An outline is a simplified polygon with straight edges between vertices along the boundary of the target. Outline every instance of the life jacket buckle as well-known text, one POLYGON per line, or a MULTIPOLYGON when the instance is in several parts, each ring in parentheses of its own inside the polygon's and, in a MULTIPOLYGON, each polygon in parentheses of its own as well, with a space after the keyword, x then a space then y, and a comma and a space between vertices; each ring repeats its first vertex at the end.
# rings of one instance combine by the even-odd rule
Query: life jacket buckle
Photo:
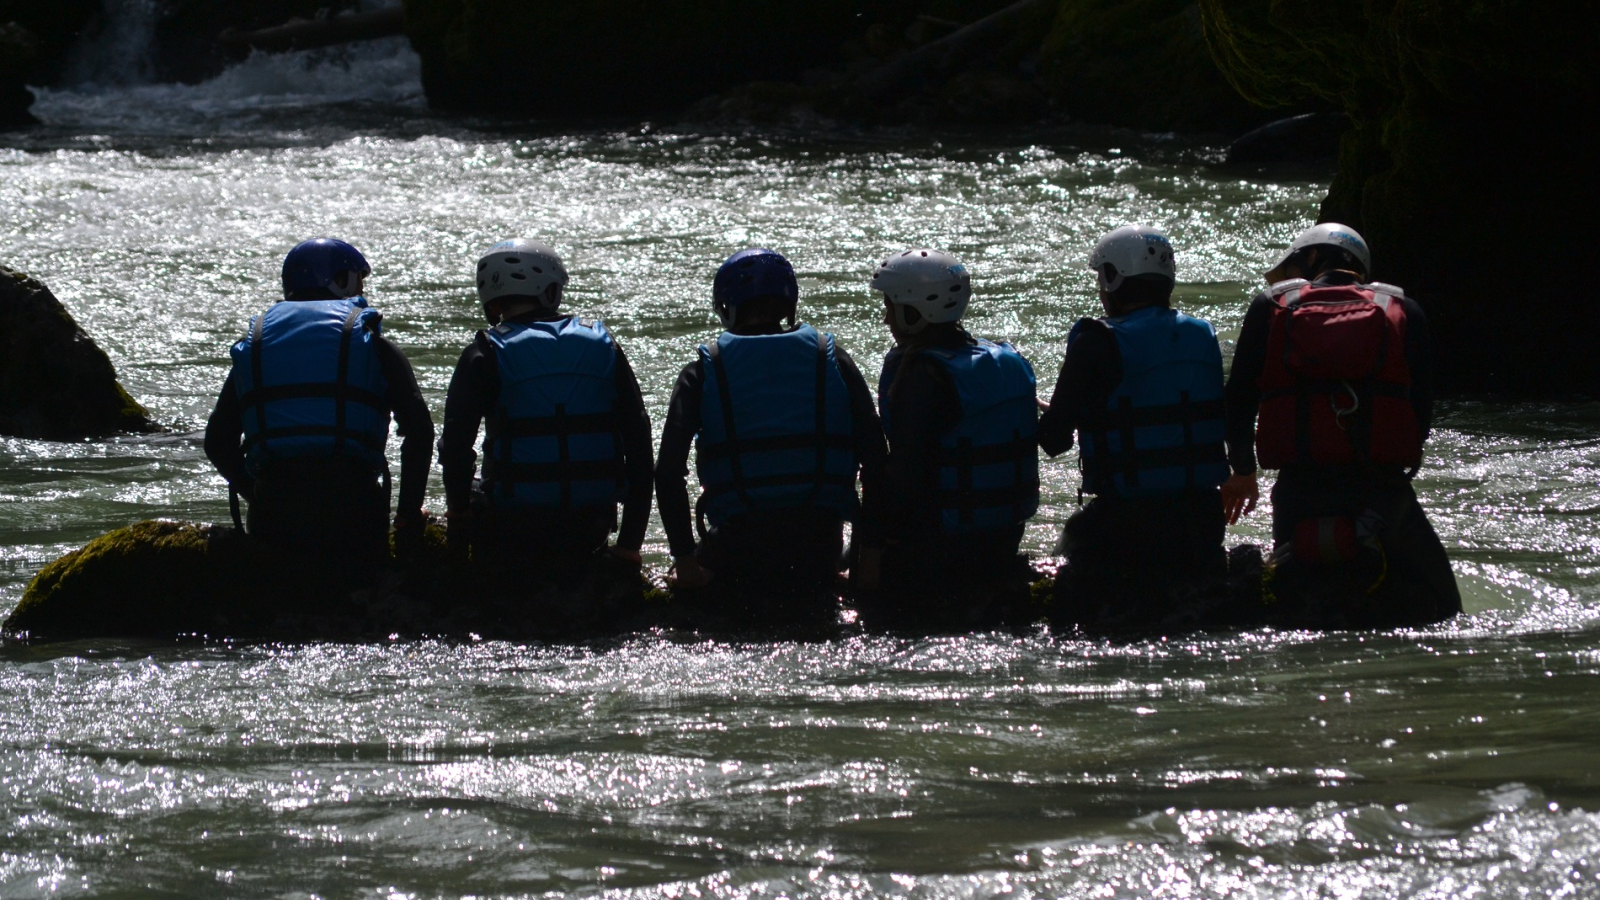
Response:
POLYGON ((1335 418, 1335 422, 1341 430, 1348 430, 1348 417, 1353 415, 1360 410, 1360 401, 1359 396, 1348 380, 1341 380, 1341 384, 1350 397, 1351 405, 1347 408, 1339 406, 1339 393, 1330 393, 1329 402, 1335 418))

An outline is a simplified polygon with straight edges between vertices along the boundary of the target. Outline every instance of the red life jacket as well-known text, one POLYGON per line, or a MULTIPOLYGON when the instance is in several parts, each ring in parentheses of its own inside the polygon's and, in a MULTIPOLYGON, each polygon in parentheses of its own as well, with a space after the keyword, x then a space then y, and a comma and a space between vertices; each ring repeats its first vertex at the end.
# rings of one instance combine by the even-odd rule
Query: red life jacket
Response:
POLYGON ((1405 351, 1405 315, 1401 289, 1384 284, 1319 286, 1297 279, 1272 286, 1274 304, 1264 368, 1258 383, 1262 395, 1255 443, 1262 468, 1277 469, 1296 463, 1419 466, 1423 438, 1410 399, 1412 379, 1405 351))

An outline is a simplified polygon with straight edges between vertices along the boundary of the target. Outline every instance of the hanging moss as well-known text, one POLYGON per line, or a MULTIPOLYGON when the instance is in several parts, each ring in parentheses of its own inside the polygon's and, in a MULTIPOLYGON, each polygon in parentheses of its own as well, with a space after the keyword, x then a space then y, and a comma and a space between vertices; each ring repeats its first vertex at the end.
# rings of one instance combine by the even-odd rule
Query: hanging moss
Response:
POLYGON ((1359 5, 1309 4, 1280 0, 1201 0, 1207 32, 1221 70, 1246 98, 1277 103, 1314 95, 1339 102, 1354 126, 1342 141, 1339 170, 1320 215, 1358 227, 1372 244, 1377 278, 1399 284, 1423 302, 1432 320, 1439 373, 1447 390, 1563 394, 1600 392, 1600 363, 1589 338, 1600 324, 1600 306, 1552 284, 1566 279, 1562 267, 1534 260, 1528 249, 1542 245, 1561 257, 1567 231, 1586 219, 1600 194, 1600 177, 1577 136, 1594 132, 1600 112, 1593 100, 1600 83, 1600 24, 1593 6, 1504 0, 1373 0, 1359 5))

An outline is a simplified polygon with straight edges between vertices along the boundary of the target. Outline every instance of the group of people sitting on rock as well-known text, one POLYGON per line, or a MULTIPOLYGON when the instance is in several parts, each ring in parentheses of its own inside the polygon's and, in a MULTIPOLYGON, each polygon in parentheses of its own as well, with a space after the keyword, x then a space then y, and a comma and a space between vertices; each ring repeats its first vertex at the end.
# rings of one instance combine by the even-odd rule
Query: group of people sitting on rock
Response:
MULTIPOLYGON (((607 557, 638 567, 653 491, 675 564, 669 578, 679 589, 744 589, 758 597, 848 587, 887 622, 916 620, 941 600, 1030 579, 1019 545, 1040 500, 1039 457, 1079 447, 1087 503, 1065 523, 1055 617, 1086 627, 1154 627, 1226 597, 1231 568, 1223 531, 1257 505, 1256 464, 1280 470, 1272 495, 1273 538, 1264 597, 1406 608, 1405 620, 1440 620, 1461 609, 1449 562, 1410 485, 1432 421, 1429 345, 1423 311, 1398 288, 1369 281, 1370 251, 1352 228, 1324 223, 1299 236, 1248 310, 1228 377, 1213 326, 1171 307, 1177 269, 1169 240, 1151 228, 1125 225, 1103 236, 1089 256, 1106 316, 1076 323, 1049 404, 1039 402, 1033 367, 1009 344, 972 336, 961 323, 973 293, 969 271, 947 252, 913 248, 886 258, 870 278, 896 346, 885 357, 876 395, 835 337, 798 321, 799 287, 791 263, 768 248, 738 251, 716 273, 711 299, 724 333, 701 347, 678 376, 655 455, 648 412, 628 357, 603 323, 562 309, 569 274, 551 247, 521 238, 496 245, 477 262, 476 286, 488 324, 461 353, 448 392, 438 450, 446 496, 447 548, 458 560, 516 570, 529 579, 607 557), (692 447, 700 494, 691 505, 687 476, 692 447)), ((349 243, 324 238, 298 244, 283 262, 284 300, 252 319, 206 429, 205 452, 230 485, 236 522, 243 497, 251 539, 373 573, 389 559, 391 489, 385 451, 391 416, 403 438, 394 545, 400 558, 422 551, 434 426, 407 358, 380 333, 381 316, 362 295, 371 266, 349 243)))

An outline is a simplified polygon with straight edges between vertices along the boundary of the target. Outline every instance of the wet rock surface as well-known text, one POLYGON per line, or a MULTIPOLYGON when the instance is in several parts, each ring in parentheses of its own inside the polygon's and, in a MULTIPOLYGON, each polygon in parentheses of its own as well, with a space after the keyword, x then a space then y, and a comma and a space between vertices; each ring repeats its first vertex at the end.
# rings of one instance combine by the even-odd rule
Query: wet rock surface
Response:
POLYGON ((42 282, 0 265, 0 434, 43 440, 75 440, 157 430, 146 410, 121 387, 109 358, 79 326, 66 309, 42 282))
POLYGON ((1358 227, 1373 246, 1376 278, 1401 285, 1422 302, 1431 317, 1441 385, 1449 392, 1508 392, 1559 396, 1600 392, 1600 361, 1589 338, 1600 325, 1600 307, 1556 286, 1566 274, 1532 261, 1521 248, 1563 245, 1563 233, 1585 221, 1600 193, 1600 178, 1590 154, 1575 150, 1576 136, 1595 132, 1600 110, 1592 100, 1600 83, 1600 23, 1593 8, 1551 3, 1371 3, 1355 6, 1301 4, 1280 0, 1202 1, 1207 30, 1222 70, 1243 95, 1261 104, 1285 104, 1316 96, 1340 105, 1353 126, 1341 141, 1339 169, 1320 215, 1358 227))
POLYGON ((1270 625, 1310 629, 1385 628, 1428 624, 1448 618, 1391 588, 1373 590, 1373 574, 1265 564, 1253 544, 1234 548, 1230 579, 1174 605, 1158 620, 1060 594, 1066 573, 1019 558, 1017 572, 987 584, 965 586, 940 596, 900 596, 890 589, 852 597, 845 587, 747 584, 691 590, 660 588, 629 565, 602 555, 552 571, 481 567, 450 555, 442 527, 430 526, 421 545, 376 578, 353 573, 340 559, 314 561, 287 554, 225 526, 149 520, 108 533, 41 569, 2 628, 8 638, 45 641, 99 637, 270 640, 381 640, 419 636, 581 642, 655 630, 709 633, 739 638, 825 639, 866 631, 916 635, 1026 630, 1045 625, 1064 633, 1135 637, 1270 625))

